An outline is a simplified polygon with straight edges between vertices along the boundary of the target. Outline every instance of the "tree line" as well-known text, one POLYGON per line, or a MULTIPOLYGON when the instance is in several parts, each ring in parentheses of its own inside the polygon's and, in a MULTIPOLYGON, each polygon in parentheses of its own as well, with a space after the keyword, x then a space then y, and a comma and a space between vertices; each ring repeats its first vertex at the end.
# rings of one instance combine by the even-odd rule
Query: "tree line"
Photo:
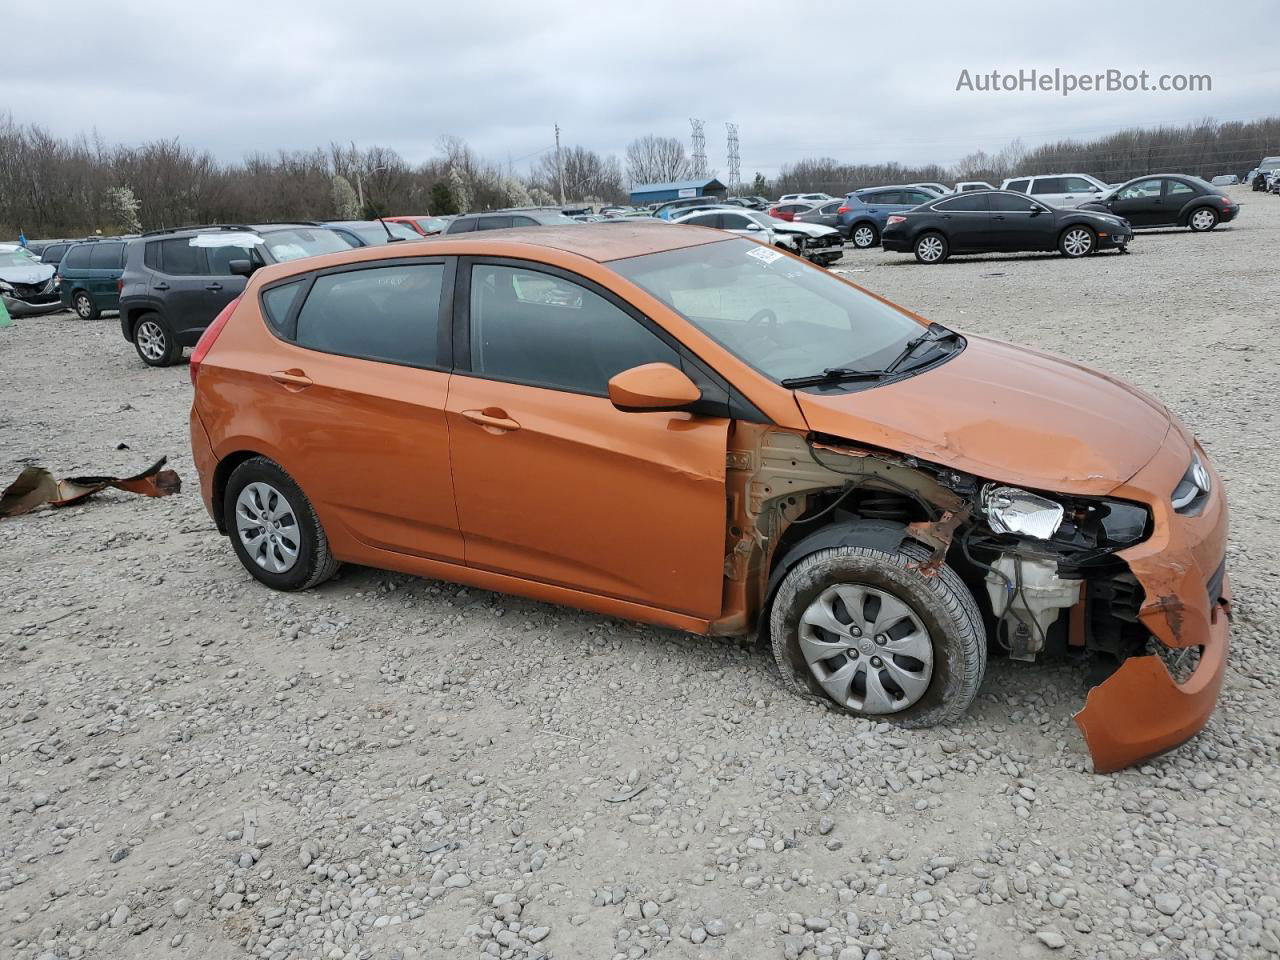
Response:
MULTIPOLYGON (((479 156, 463 139, 442 137, 436 156, 415 166, 390 148, 336 144, 311 150, 251 154, 238 163, 221 163, 208 151, 194 149, 173 138, 132 145, 107 145, 98 137, 59 138, 38 125, 21 125, 0 115, 0 237, 45 237, 121 233, 186 224, 368 218, 381 215, 428 212, 439 214, 560 202, 626 202, 631 184, 677 181, 692 177, 692 159, 678 138, 646 135, 631 141, 621 159, 578 146, 544 150, 521 175, 479 156)), ((1280 152, 1280 116, 1245 123, 1205 120, 1188 125, 1126 130, 1089 141, 1065 140, 1026 150, 1018 140, 993 155, 978 150, 949 166, 851 163, 828 158, 803 159, 783 167, 772 181, 758 174, 740 190, 766 196, 822 190, 838 195, 855 188, 887 183, 983 179, 995 182, 1017 173, 1088 172, 1110 183, 1151 172, 1179 171, 1209 177, 1222 173, 1244 173, 1265 155, 1280 152)))

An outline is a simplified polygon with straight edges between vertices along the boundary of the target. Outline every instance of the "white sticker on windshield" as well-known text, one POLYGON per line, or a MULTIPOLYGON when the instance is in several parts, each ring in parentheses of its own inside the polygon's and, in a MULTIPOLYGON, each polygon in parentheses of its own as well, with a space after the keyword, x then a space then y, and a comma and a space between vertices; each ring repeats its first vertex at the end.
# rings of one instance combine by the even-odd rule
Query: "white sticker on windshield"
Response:
POLYGON ((263 238, 255 234, 244 232, 228 232, 215 234, 201 234, 190 238, 189 245, 195 247, 203 247, 212 248, 233 246, 238 247, 249 247, 265 243, 263 238))
POLYGON ((759 246, 747 251, 747 255, 760 260, 766 264, 771 264, 782 257, 782 253, 778 251, 767 247, 759 246))

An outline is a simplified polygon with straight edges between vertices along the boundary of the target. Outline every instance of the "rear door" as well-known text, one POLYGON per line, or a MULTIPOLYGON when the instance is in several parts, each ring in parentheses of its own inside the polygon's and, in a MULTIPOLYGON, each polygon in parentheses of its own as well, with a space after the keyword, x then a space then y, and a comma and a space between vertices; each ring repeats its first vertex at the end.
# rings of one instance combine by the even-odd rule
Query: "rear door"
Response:
POLYGON ((260 303, 269 327, 282 342, 274 349, 243 358, 263 380, 253 403, 285 466, 322 511, 327 523, 340 524, 342 531, 370 548, 461 563, 462 547, 454 508, 445 407, 451 361, 449 324, 440 322, 450 280, 450 265, 445 258, 406 259, 343 266, 265 287, 260 303))
POLYGON ((989 210, 988 194, 960 194, 935 204, 932 209, 941 218, 943 230, 953 251, 1002 249, 993 245, 991 214, 989 210))
POLYGON ((158 242, 158 264, 150 279, 150 290, 154 299, 158 301, 179 342, 186 344, 193 343, 212 320, 218 311, 212 308, 206 288, 208 265, 206 249, 192 244, 193 237, 170 237, 158 242))
POLYGON ((607 399, 607 380, 620 371, 648 362, 682 363, 677 346, 614 294, 582 277, 544 265, 514 260, 462 259, 459 266, 457 358, 447 406, 458 515, 468 566, 706 618, 720 613, 725 540, 727 419, 668 412, 623 413, 607 399))
POLYGON ((117 282, 123 267, 123 256, 125 244, 116 242, 103 242, 92 245, 90 254, 89 273, 87 280, 89 291, 99 310, 113 310, 119 307, 119 294, 117 282))

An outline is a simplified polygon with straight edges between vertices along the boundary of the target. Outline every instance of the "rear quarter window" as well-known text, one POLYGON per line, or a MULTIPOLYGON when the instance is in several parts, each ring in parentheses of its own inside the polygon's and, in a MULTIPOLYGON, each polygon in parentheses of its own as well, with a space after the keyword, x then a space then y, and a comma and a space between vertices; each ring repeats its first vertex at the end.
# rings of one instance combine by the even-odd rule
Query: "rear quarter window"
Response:
POLYGON ((1017 179, 1009 182, 1006 188, 1011 191, 1026 193, 1029 183, 1029 179, 1017 179))
POLYGON ((119 269, 123 263, 123 253, 124 245, 120 243, 101 243, 93 246, 90 252, 89 266, 93 269, 119 269))
POLYGON ((295 301, 303 289, 306 282, 305 278, 270 288, 262 293, 261 298, 264 316, 271 327, 282 336, 292 339, 294 334, 288 325, 289 316, 295 301))

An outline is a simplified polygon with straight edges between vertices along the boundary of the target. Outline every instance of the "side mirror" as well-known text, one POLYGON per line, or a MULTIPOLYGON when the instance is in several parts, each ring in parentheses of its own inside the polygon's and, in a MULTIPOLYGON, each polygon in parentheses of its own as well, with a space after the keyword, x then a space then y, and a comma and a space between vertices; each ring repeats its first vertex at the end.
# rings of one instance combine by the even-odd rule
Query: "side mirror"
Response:
POLYGON ((1042 212, 1042 208, 1037 205, 1033 205, 1030 211, 1030 216, 1039 216, 1042 212))
POLYGON ((228 262, 228 268, 231 275, 247 277, 251 276, 255 269, 251 260, 245 259, 233 259, 228 262))
POLYGON ((754 221, 747 226, 746 230, 753 232, 759 232, 763 231, 763 227, 759 224, 754 221))
POLYGON ((701 399, 701 391, 688 376, 671 364, 658 362, 641 365, 618 373, 608 383, 609 399, 618 410, 626 412, 650 412, 682 410, 701 399))

